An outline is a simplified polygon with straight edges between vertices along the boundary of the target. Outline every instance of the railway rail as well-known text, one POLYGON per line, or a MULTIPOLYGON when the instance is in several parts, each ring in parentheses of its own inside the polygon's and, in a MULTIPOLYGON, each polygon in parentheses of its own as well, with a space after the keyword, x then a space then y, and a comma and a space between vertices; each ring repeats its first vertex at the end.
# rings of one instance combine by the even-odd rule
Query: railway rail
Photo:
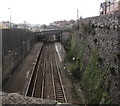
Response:
POLYGON ((56 59, 57 57, 55 49, 54 43, 51 43, 51 39, 54 39, 50 37, 48 38, 47 38, 45 43, 44 43, 35 66, 34 69, 30 82, 26 91, 26 94, 24 95, 29 96, 39 98, 55 100, 62 103, 67 103, 67 98, 66 96, 64 87, 62 79, 60 72, 60 70, 57 59, 56 59))

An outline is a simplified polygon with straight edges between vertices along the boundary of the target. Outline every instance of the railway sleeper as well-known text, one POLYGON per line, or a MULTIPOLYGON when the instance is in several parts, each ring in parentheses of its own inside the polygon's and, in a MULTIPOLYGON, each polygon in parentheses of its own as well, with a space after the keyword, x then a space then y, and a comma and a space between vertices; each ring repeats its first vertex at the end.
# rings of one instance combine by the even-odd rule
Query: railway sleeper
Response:
POLYGON ((56 88, 56 91, 60 93, 63 93, 62 89, 58 88, 56 88))
POLYGON ((60 94, 60 93, 56 95, 58 96, 63 96, 64 98, 64 95, 62 93, 60 94))
POLYGON ((65 102, 64 98, 57 98, 57 101, 60 102, 65 102))
POLYGON ((59 98, 64 98, 64 96, 58 96, 60 97, 56 97, 59 98))
POLYGON ((58 101, 65 102, 64 98, 57 98, 56 100, 58 101))
POLYGON ((55 83, 56 88, 57 86, 60 87, 61 87, 60 83, 55 83))

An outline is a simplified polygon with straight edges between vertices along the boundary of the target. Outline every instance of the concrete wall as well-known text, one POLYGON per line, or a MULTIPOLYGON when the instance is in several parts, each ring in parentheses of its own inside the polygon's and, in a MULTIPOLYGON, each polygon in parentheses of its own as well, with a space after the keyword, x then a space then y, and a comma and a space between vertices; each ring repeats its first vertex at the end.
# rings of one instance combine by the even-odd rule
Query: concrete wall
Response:
POLYGON ((4 83, 5 79, 9 77, 12 72, 13 72, 15 68, 24 58, 31 48, 32 46, 35 42, 34 37, 34 33, 30 31, 22 29, 3 29, 2 32, 2 78, 4 83))
POLYGON ((120 103, 120 15, 118 14, 113 14, 109 15, 104 15, 96 17, 86 18, 87 19, 82 19, 75 24, 73 28, 73 35, 75 39, 76 37, 77 46, 78 46, 77 50, 81 52, 84 47, 85 51, 83 57, 83 62, 84 64, 83 69, 85 69, 88 64, 88 62, 93 51, 96 49, 98 50, 99 60, 102 63, 98 63, 98 67, 100 71, 107 71, 107 76, 105 79, 104 87, 104 91, 108 93, 112 98, 114 102, 112 103, 120 103))

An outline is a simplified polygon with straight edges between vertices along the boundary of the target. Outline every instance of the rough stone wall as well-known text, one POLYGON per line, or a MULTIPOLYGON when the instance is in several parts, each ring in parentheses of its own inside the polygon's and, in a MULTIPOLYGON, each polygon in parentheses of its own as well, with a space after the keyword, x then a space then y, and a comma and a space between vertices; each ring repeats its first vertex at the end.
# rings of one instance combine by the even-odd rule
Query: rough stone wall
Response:
POLYGON ((5 105, 19 105, 17 104, 21 105, 25 105, 29 104, 30 105, 36 105, 37 104, 42 105, 40 104, 47 105, 53 105, 53 106, 57 105, 57 101, 52 100, 54 101, 51 100, 38 98, 30 97, 25 96, 17 94, 18 93, 10 93, 0 92, 0 104, 4 106, 5 105))
POLYGON ((107 71, 108 74, 105 80, 105 82, 104 86, 106 92, 111 96, 114 101, 113 103, 120 103, 120 64, 120 22, 120 14, 112 14, 110 15, 104 15, 95 17, 85 18, 87 19, 82 19, 75 24, 74 24, 73 28, 74 28, 73 34, 74 32, 74 36, 76 39, 77 45, 79 49, 78 50, 78 51, 81 50, 81 47, 85 48, 84 57, 83 56, 84 64, 84 69, 88 63, 90 56, 93 50, 95 50, 97 47, 99 54, 99 61, 102 63, 98 64, 98 66, 101 71, 107 71))

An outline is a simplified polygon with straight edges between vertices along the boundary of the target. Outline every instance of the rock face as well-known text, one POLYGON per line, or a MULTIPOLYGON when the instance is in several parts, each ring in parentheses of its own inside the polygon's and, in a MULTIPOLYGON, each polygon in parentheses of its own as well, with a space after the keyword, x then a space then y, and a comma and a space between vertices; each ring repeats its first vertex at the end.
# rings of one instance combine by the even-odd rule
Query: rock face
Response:
POLYGON ((55 101, 48 100, 46 99, 45 101, 45 99, 30 97, 26 97, 22 95, 20 95, 16 93, 10 93, 0 92, 0 96, 1 94, 0 99, 0 103, 3 104, 50 104, 55 105, 58 103, 55 101))
MULTIPOLYGON (((83 72, 87 71, 87 67, 91 68, 91 71, 89 72, 93 72, 91 67, 90 66, 93 66, 90 64, 95 62, 91 62, 91 63, 89 62, 93 60, 91 59, 90 61, 91 55, 91 54, 95 54, 94 52, 96 49, 98 55, 96 59, 95 64, 97 68, 100 72, 106 72, 107 75, 106 76, 104 80, 104 89, 105 95, 107 92, 112 99, 114 104, 115 103, 120 103, 120 14, 118 13, 116 14, 104 15, 95 17, 85 18, 87 19, 82 19, 76 23, 74 25, 72 31, 72 35, 74 38, 77 45, 77 51, 82 52, 83 54, 83 60, 81 60, 83 64, 82 68, 83 72), (89 66, 88 65, 89 63, 89 66)), ((93 58, 97 55, 92 55, 93 57, 93 58)), ((98 86, 96 84, 96 90, 98 86)))

